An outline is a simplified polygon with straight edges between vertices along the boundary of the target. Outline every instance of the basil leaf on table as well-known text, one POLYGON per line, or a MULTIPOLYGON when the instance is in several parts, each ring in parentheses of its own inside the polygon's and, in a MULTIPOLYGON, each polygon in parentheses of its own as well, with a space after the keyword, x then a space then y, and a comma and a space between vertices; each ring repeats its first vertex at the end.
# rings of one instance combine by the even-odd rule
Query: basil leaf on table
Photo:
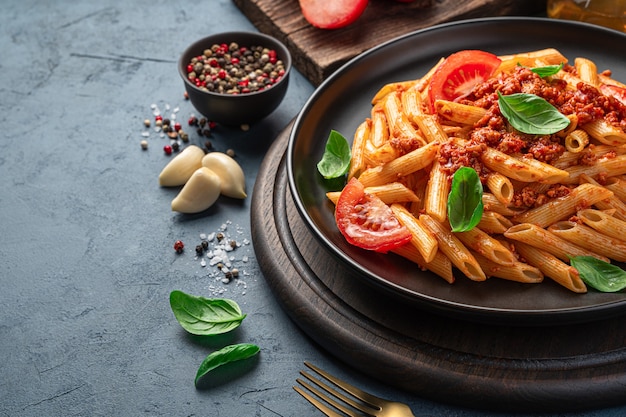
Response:
POLYGON ((208 355, 201 364, 197 372, 194 383, 197 386, 199 380, 208 373, 218 367, 231 362, 247 359, 257 354, 260 350, 260 348, 254 344, 242 343, 243 344, 230 345, 223 348, 208 355))
POLYGON ((579 273, 581 279, 588 285, 601 292, 617 292, 626 288, 626 272, 619 267, 590 256, 578 256, 570 259, 570 263, 579 273))
POLYGON ((557 74, 563 67, 563 63, 562 63, 558 65, 551 65, 539 67, 531 68, 531 71, 537 74, 542 78, 543 78, 557 74))
POLYGON ((238 304, 232 300, 224 299, 208 299, 187 294, 181 291, 175 290, 170 293, 170 305, 177 320, 185 330, 192 334, 199 335, 214 335, 226 333, 238 327, 246 316, 241 310, 238 304))
POLYGON ((349 169, 351 157, 351 150, 348 142, 345 137, 335 130, 331 130, 325 147, 325 151, 321 160, 318 162, 317 167, 320 174, 326 179, 330 179, 337 178, 346 174, 349 169))
POLYGON ((480 222, 483 211, 483 204, 482 200, 483 190, 482 184, 477 173, 473 168, 467 167, 460 167, 454 174, 452 179, 451 190, 448 197, 447 207, 449 222, 453 232, 461 232, 470 230, 480 222))
POLYGON ((562 114, 553 106, 544 99, 533 94, 518 93, 505 96, 498 92, 498 103, 502 114, 514 128, 521 132, 529 134, 546 135, 553 134, 569 126, 570 120, 562 114))

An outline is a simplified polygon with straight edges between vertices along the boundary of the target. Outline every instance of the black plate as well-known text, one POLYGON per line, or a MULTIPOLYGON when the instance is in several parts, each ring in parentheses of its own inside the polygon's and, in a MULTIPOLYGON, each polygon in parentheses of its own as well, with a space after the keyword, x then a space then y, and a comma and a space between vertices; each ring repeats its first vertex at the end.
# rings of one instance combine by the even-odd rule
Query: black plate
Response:
POLYGON ((290 138, 287 154, 287 165, 290 187, 300 213, 316 235, 330 251, 370 281, 393 293, 420 304, 429 309, 458 317, 481 321, 522 322, 533 324, 546 324, 594 320, 626 312, 626 293, 608 294, 591 291, 584 295, 574 294, 547 279, 541 284, 520 284, 494 278, 482 283, 473 282, 459 274, 452 286, 432 273, 420 271, 415 265, 394 255, 382 255, 359 249, 347 243, 338 231, 333 216, 334 207, 325 197, 327 191, 340 189, 342 185, 323 180, 317 171, 316 164, 321 159, 329 132, 334 128, 350 140, 358 125, 370 114, 372 97, 385 83, 414 79, 422 76, 442 57, 462 49, 481 49, 500 55, 550 48, 558 48, 571 62, 579 55, 595 60, 599 70, 611 69, 616 79, 626 82, 626 67, 624 57, 626 34, 582 23, 535 18, 491 18, 464 21, 436 26, 395 39, 356 57, 333 74, 316 90, 296 119, 290 138))

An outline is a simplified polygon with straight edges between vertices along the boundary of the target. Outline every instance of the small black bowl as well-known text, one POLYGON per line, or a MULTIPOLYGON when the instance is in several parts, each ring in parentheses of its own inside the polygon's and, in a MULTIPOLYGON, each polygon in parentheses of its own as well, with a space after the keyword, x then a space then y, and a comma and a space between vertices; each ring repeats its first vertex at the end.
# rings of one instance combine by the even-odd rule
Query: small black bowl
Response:
POLYGON ((275 38, 261 33, 251 32, 225 32, 211 35, 195 42, 188 47, 180 57, 178 65, 179 73, 183 80, 188 97, 195 108, 209 120, 221 124, 233 126, 252 123, 262 119, 274 111, 283 100, 288 86, 288 80, 292 64, 291 55, 285 46, 275 38), (277 58, 283 62, 285 72, 281 79, 268 88, 259 91, 237 94, 212 92, 201 89, 188 79, 187 72, 187 66, 192 58, 203 54, 204 50, 209 49, 216 44, 229 44, 235 42, 241 47, 260 46, 275 50, 277 54, 277 58))

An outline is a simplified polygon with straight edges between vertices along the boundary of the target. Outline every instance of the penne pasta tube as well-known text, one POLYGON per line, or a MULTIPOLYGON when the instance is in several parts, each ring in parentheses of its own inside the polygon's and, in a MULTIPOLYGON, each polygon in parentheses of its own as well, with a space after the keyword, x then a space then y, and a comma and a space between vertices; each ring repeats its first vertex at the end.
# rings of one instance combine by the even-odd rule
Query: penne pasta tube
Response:
POLYGON ((397 138, 406 138, 415 139, 422 147, 425 143, 425 142, 410 122, 407 114, 403 112, 400 100, 397 93, 386 95, 383 104, 383 108, 389 126, 390 136, 397 138))
POLYGON ((551 225, 547 230, 579 246, 604 255, 612 259, 622 262, 626 262, 626 241, 606 236, 587 226, 570 221, 561 221, 551 225))
POLYGON ((610 177, 625 174, 626 172, 626 155, 617 155, 619 156, 611 157, 607 156, 601 159, 597 160, 595 164, 589 166, 587 165, 578 165, 566 168, 564 169, 569 173, 569 177, 561 182, 565 184, 574 184, 579 182, 581 175, 585 174, 590 177, 594 177, 600 174, 605 174, 610 177))
POLYGON ((399 178, 420 170, 431 164, 435 157, 439 144, 435 142, 431 142, 422 147, 401 156, 383 165, 367 169, 360 175, 359 180, 365 187, 384 184, 395 181, 399 178))
POLYGON ((619 219, 599 210, 591 209, 585 209, 578 212, 577 216, 585 225, 589 226, 602 234, 616 239, 623 240, 626 238, 626 221, 619 219))
POLYGON ((581 129, 576 129, 568 134, 565 138, 564 143, 565 148, 570 152, 575 153, 580 153, 585 149, 589 142, 589 135, 585 130, 581 129))
POLYGON ((494 277, 522 283, 540 283, 544 280, 544 275, 539 269, 528 264, 517 261, 509 265, 502 265, 494 262, 484 257, 477 253, 473 253, 482 269, 488 277, 494 277))
POLYGON ((470 230, 463 232, 457 232, 453 234, 467 247, 473 251, 483 256, 491 261, 500 265, 513 265, 516 261, 515 255, 504 245, 499 241, 493 238, 489 234, 475 227, 470 230))
MULTIPOLYGON (((626 220, 626 202, 622 201, 615 194, 605 199, 594 203, 595 207, 602 210, 613 210, 613 216, 617 218, 622 220, 626 220)), ((580 177, 581 183, 589 183, 598 186, 602 186, 596 181, 590 177, 585 174, 580 177)))
POLYGON ((435 101, 435 110, 438 115, 444 119, 449 121, 466 125, 472 125, 479 121, 486 115, 487 111, 486 109, 480 107, 468 105, 440 99, 435 101))
POLYGON ((356 130, 353 138, 352 151, 350 166, 348 173, 348 180, 353 177, 358 177, 365 168, 365 143, 369 138, 371 127, 371 119, 367 119, 363 122, 362 122, 356 130))
POLYGON ((487 178, 486 184, 489 189, 496 199, 505 205, 509 205, 513 199, 514 193, 514 189, 510 179, 503 175, 499 173, 491 173, 487 178))
POLYGON ((372 123, 371 130, 370 141, 374 148, 378 148, 384 144, 388 142, 389 136, 389 128, 384 111, 382 110, 380 106, 375 106, 372 108, 371 117, 372 123))
POLYGON ((606 182, 603 186, 613 192, 615 196, 619 198, 622 202, 626 202, 626 180, 616 177, 611 177, 606 180, 606 182))
MULTIPOLYGON (((372 194, 379 198, 385 203, 389 205, 396 203, 419 202, 419 199, 413 191, 408 188, 403 184, 398 182, 386 184, 380 186, 366 187, 364 188, 365 193, 372 194)), ((336 205, 342 191, 335 191, 333 192, 327 192, 326 196, 336 205)))
POLYGON ((477 281, 483 281, 487 278, 474 257, 470 252, 452 232, 443 224, 428 215, 424 214, 419 216, 419 220, 434 234, 438 242, 438 247, 462 273, 472 280, 477 281))
POLYGON ((556 49, 552 48, 548 48, 540 50, 509 55, 502 55, 498 57, 502 60, 498 72, 511 72, 513 68, 519 65, 530 67, 534 67, 536 62, 540 61, 546 65, 558 65, 562 63, 564 64, 568 62, 567 58, 556 49))
POLYGON ((404 81, 389 83, 380 88, 371 100, 371 104, 374 105, 381 101, 388 95, 393 93, 405 91, 415 85, 419 80, 407 80, 409 81, 404 81))
POLYGON ((496 212, 492 211, 486 211, 484 210, 480 221, 477 226, 480 229, 487 233, 492 234, 501 234, 503 233, 514 224, 506 217, 496 212))
POLYGON ((421 267, 434 273, 449 283, 453 283, 455 280, 452 269, 452 262, 442 252, 438 251, 431 262, 427 263, 417 249, 413 245, 407 244, 393 250, 392 252, 409 260, 415 263, 421 267))
POLYGON ((608 262, 609 259, 597 253, 583 248, 574 244, 569 241, 562 238, 549 231, 529 223, 523 223, 510 227, 504 234, 505 237, 516 242, 522 242, 547 252, 555 256, 565 262, 569 262, 569 257, 582 256, 591 256, 604 261, 608 262))
POLYGON ((483 162, 490 170, 495 171, 509 178, 524 182, 560 183, 569 176, 568 172, 554 167, 554 166, 541 162, 531 158, 516 158, 490 147, 486 147, 482 153, 481 157, 483 162))
POLYGON ((447 174, 441 169, 438 161, 434 160, 431 168, 429 180, 426 189, 424 199, 424 211, 438 221, 442 222, 446 219, 447 213, 447 203, 450 190, 450 182, 447 174))
POLYGON ((428 228, 427 228, 405 208, 398 204, 392 204, 391 207, 392 211, 400 223, 404 225, 411 232, 412 236, 411 244, 417 248, 423 257, 425 262, 428 263, 432 262, 438 250, 438 245, 437 241, 428 228))
POLYGON ((494 195, 490 193, 484 192, 483 195, 482 200, 485 211, 492 211, 497 213, 503 216, 513 216, 521 212, 509 207, 497 199, 494 195))
POLYGON ((534 247, 521 242, 516 243, 516 249, 521 256, 527 261, 527 263, 536 267, 547 277, 564 287, 576 293, 587 293, 587 288, 576 269, 567 264, 550 254, 534 247))
POLYGON ((586 83, 595 87, 598 87, 600 83, 599 80, 596 63, 591 60, 586 58, 576 57, 574 61, 574 66, 581 80, 586 83))
POLYGON ((626 133, 620 129, 610 124, 603 119, 598 119, 580 126, 583 129, 593 138, 605 144, 616 146, 621 146, 626 144, 626 133))
POLYGON ((558 197, 549 202, 535 208, 530 209, 520 214, 513 216, 512 220, 516 223, 533 223, 540 227, 544 228, 575 213, 583 205, 590 206, 598 202, 611 196, 612 192, 602 187, 587 183, 582 184, 575 188, 567 195, 562 197, 558 197))
POLYGON ((447 141, 448 137, 446 133, 436 119, 435 116, 422 113, 414 115, 413 122, 418 126, 420 130, 424 135, 427 142, 434 142, 443 143, 447 141))

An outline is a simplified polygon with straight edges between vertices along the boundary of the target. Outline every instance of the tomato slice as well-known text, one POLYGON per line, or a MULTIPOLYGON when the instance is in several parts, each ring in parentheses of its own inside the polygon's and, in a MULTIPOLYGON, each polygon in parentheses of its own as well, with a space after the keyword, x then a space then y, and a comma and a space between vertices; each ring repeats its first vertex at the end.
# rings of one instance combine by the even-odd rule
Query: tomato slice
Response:
POLYGON ((488 52, 477 50, 463 50, 448 56, 440 66, 435 71, 430 82, 428 94, 431 112, 434 111, 434 100, 441 99, 452 101, 469 95, 475 86, 485 81, 492 76, 502 61, 496 56, 488 52))
POLYGON ((411 240, 412 236, 409 230, 398 221, 389 207, 379 198, 364 191, 364 186, 356 178, 352 178, 343 189, 339 198, 335 212, 335 217, 339 230, 350 244, 369 250, 384 253, 407 243, 411 240))
POLYGON ((600 89, 601 93, 607 96, 611 96, 613 97, 622 103, 626 105, 626 88, 621 87, 613 85, 605 84, 601 84, 600 89))
POLYGON ((347 26, 357 20, 361 15, 368 4, 368 0, 299 0, 300 7, 304 17, 310 24, 318 28, 325 29, 335 29, 347 26))

